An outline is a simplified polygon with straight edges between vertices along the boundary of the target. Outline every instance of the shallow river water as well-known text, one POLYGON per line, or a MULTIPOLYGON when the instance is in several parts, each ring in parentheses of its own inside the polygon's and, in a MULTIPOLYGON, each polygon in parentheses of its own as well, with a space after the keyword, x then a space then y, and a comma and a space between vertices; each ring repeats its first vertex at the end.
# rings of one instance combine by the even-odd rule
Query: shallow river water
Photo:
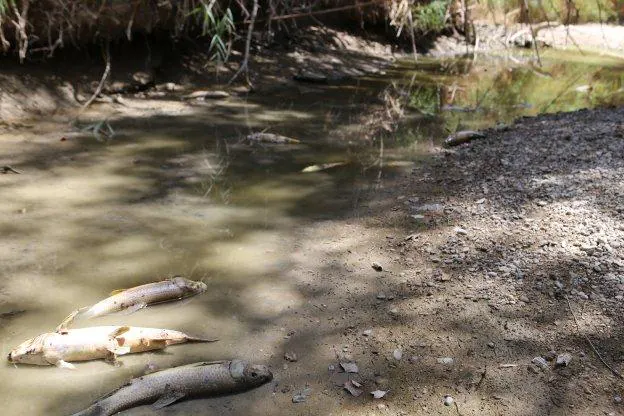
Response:
MULTIPOLYGON (((452 131, 490 127, 526 115, 624 103, 624 64, 604 58, 546 52, 541 69, 524 56, 475 57, 400 63, 382 75, 331 85, 289 85, 269 92, 213 102, 185 104, 176 97, 159 100, 132 100, 119 111, 93 109, 89 114, 94 121, 106 116, 117 135, 106 141, 88 134, 71 136, 61 121, 33 120, 26 127, 0 134, 0 165, 11 165, 23 174, 0 174, 0 314, 0 338, 3 357, 20 342, 53 329, 73 309, 95 303, 111 291, 178 275, 206 282, 209 291, 187 301, 156 306, 131 314, 118 314, 78 325, 118 324, 176 329, 195 335, 220 338, 219 343, 172 346, 162 352, 123 356, 121 368, 99 361, 78 363, 76 372, 49 367, 0 365, 0 403, 2 415, 63 415, 78 411, 116 386, 141 373, 147 364, 161 368, 198 361, 240 357, 271 365, 278 382, 283 364, 281 345, 290 331, 298 331, 289 314, 308 301, 297 274, 304 268, 313 270, 323 262, 302 252, 308 240, 316 243, 306 231, 307 224, 328 220, 356 221, 366 216, 385 180, 405 175, 452 131), (247 133, 264 130, 300 139, 302 144, 249 146, 239 142, 247 133), (393 102, 404 115, 395 133, 377 132, 365 122, 386 111, 393 102), (308 165, 342 163, 320 172, 301 173, 308 165), (373 142, 362 140, 373 133, 373 142)), ((272 385, 232 398, 197 400, 162 409, 159 414, 295 414, 298 408, 275 408, 272 385)), ((139 408, 127 414, 149 414, 149 408, 139 408)), ((326 364, 318 363, 319 374, 326 372, 326 364)))

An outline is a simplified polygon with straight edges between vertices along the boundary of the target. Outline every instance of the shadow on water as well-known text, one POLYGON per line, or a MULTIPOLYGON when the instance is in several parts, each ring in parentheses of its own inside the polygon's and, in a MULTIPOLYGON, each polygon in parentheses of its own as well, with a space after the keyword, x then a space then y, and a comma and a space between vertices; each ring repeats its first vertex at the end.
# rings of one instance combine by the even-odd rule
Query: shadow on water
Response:
MULTIPOLYGON (((191 362, 238 356, 273 365, 276 382, 241 396, 182 403, 157 414, 193 414, 212 410, 221 414, 332 414, 339 405, 345 414, 359 414, 363 404, 336 391, 341 375, 327 374, 327 366, 342 352, 343 336, 358 336, 362 325, 373 326, 380 336, 354 345, 350 354, 360 358, 368 388, 377 372, 399 380, 405 369, 399 366, 388 369, 382 352, 368 356, 382 337, 392 337, 392 331, 410 331, 423 342, 408 346, 416 354, 454 352, 442 339, 462 339, 465 350, 487 358, 483 345, 472 345, 475 330, 497 339, 502 317, 489 314, 477 324, 435 290, 406 284, 398 275, 389 275, 386 284, 393 288, 405 312, 398 316, 389 315, 382 304, 371 302, 381 285, 368 260, 384 227, 374 217, 393 207, 397 193, 388 190, 426 158, 427 148, 458 128, 481 128, 522 115, 616 102, 623 99, 621 69, 576 63, 554 58, 542 71, 502 59, 467 61, 423 61, 415 67, 398 66, 385 76, 332 86, 294 86, 266 96, 252 95, 212 104, 196 104, 179 116, 164 111, 137 116, 115 115, 110 122, 120 134, 105 144, 89 136, 60 141, 63 132, 37 130, 8 138, 0 153, 25 174, 0 176, 1 213, 0 248, 3 253, 0 289, 1 307, 27 309, 25 314, 1 321, 2 355, 23 340, 53 329, 72 309, 95 302, 112 290, 176 274, 207 281, 209 292, 182 305, 163 305, 126 316, 110 316, 96 323, 176 328, 194 334, 217 335, 222 341, 207 345, 197 344, 171 347, 164 353, 124 357, 120 370, 100 362, 83 363, 72 373, 54 369, 0 367, 1 402, 8 414, 65 414, 77 410, 142 370, 148 362, 163 367, 191 362), (407 117, 393 136, 366 142, 363 120, 371 109, 384 111, 379 92, 393 82, 407 117), (248 146, 239 141, 246 133, 264 129, 300 139, 304 144, 291 146, 248 146), (431 311, 457 308, 458 317, 438 330, 418 326, 421 316, 410 311, 414 304, 427 305, 431 311), (290 396, 310 383, 316 390, 306 403, 293 409, 290 396), (300 171, 308 165, 340 162, 346 164, 307 175, 300 171), (291 349, 300 351, 301 361, 284 367, 283 353, 291 349), (354 220, 364 220, 369 227, 358 225, 354 220)), ((426 360, 409 370, 413 375, 409 395, 422 395, 417 386, 459 384, 471 390, 477 369, 470 367, 463 373, 450 372, 426 360)), ((525 337, 509 344, 512 353, 530 356, 546 349, 543 339, 525 337)), ((515 400, 540 413, 546 405, 518 390, 515 400)), ((505 386, 484 384, 488 395, 505 390, 505 386)), ((151 414, 151 410, 138 408, 128 414, 151 414)), ((547 319, 564 319, 562 310, 547 319)), ((504 320, 527 322, 522 315, 504 320)))

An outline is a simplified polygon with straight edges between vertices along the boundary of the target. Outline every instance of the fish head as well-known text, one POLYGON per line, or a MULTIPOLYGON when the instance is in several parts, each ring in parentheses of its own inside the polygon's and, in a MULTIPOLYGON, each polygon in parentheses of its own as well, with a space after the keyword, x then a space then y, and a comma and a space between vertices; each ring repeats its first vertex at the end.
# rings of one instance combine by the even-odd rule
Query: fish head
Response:
POLYGON ((16 347, 9 353, 7 358, 10 363, 18 363, 38 365, 45 365, 49 364, 45 359, 43 352, 43 340, 40 336, 26 341, 16 347))
POLYGON ((207 286, 205 283, 197 281, 193 281, 180 276, 175 276, 172 280, 177 286, 181 288, 187 292, 195 294, 202 293, 207 290, 207 286))
POLYGON ((273 375, 266 365, 252 364, 242 360, 233 360, 230 365, 230 372, 233 378, 237 380, 237 382, 248 387, 259 386, 272 380, 273 375))

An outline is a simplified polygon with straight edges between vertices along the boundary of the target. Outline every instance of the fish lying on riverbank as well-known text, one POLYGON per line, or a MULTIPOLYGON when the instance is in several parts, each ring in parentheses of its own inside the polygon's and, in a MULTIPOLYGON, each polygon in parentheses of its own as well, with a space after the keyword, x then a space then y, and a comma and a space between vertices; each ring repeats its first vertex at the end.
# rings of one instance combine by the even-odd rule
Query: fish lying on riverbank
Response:
POLYGON ((276 134, 271 133, 257 132, 258 133, 253 133, 246 136, 246 141, 249 143, 256 143, 279 144, 296 144, 301 143, 299 140, 276 134))
POLYGON ((223 395, 252 389, 272 380, 273 376, 269 369, 263 365, 256 365, 240 360, 210 362, 203 362, 172 368, 133 379, 127 384, 105 396, 86 409, 72 416, 108 416, 129 408, 143 404, 152 403, 153 409, 159 409, 189 397, 223 395))
POLYGON ((63 333, 45 333, 24 342, 10 352, 8 356, 8 362, 37 365, 54 365, 64 368, 74 369, 75 367, 68 362, 104 359, 114 361, 116 356, 153 350, 163 349, 169 345, 179 344, 187 342, 213 342, 218 340, 193 337, 178 331, 166 329, 119 326, 101 326, 77 329, 70 329, 63 333))
POLYGON ((64 332, 77 316, 92 318, 128 309, 133 310, 137 310, 149 305, 177 300, 193 296, 204 292, 207 288, 206 284, 202 282, 194 281, 178 276, 166 280, 147 284, 112 292, 111 296, 101 301, 90 307, 83 308, 73 311, 57 328, 57 332, 64 332))
POLYGON ((474 139, 481 138, 485 138, 484 134, 476 131, 472 131, 466 130, 468 131, 459 131, 447 137, 444 142, 445 146, 450 147, 456 146, 461 144, 466 143, 474 139))

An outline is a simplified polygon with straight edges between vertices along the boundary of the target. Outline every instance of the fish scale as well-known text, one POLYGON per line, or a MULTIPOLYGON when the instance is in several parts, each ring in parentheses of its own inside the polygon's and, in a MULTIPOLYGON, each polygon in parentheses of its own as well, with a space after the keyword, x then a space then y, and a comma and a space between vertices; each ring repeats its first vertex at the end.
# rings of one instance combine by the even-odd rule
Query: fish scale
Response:
POLYGON ((187 397, 210 396, 239 392, 257 387, 271 380, 273 376, 266 366, 251 364, 242 360, 214 362, 203 362, 172 368, 136 378, 127 384, 105 396, 86 409, 72 416, 108 416, 129 408, 144 404, 153 403, 153 408, 161 408, 187 397))

